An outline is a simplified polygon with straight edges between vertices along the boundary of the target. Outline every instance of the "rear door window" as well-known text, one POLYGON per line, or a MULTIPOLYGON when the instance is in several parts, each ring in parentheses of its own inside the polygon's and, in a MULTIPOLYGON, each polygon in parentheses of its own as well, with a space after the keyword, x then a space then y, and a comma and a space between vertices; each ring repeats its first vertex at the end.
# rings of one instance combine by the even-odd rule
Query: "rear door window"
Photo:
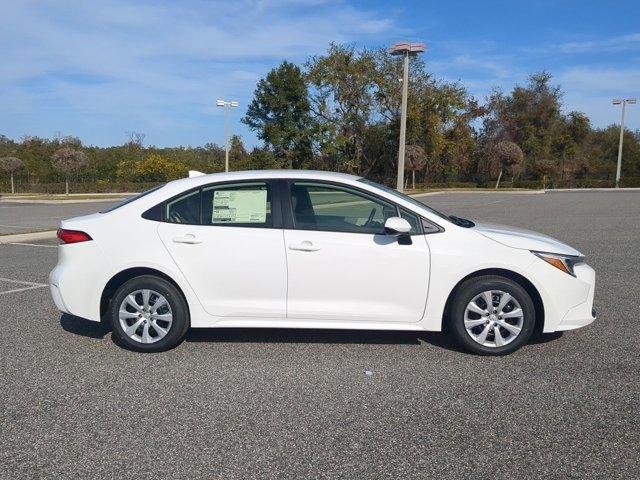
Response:
POLYGON ((202 189, 202 224, 207 225, 223 225, 257 227, 273 227, 272 208, 272 192, 269 184, 265 182, 253 182, 251 183, 227 184, 223 185, 206 187, 202 189))
POLYGON ((200 224, 200 190, 195 190, 173 199, 166 202, 165 207, 165 220, 170 223, 191 224, 200 224))

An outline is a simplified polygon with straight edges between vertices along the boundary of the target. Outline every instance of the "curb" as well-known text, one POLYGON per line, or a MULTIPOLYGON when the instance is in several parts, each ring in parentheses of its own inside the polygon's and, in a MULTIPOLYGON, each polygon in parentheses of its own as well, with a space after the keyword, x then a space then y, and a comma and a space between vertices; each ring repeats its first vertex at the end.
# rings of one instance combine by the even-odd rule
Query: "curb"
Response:
POLYGON ((51 239, 56 238, 57 230, 49 230, 51 231, 46 231, 27 233, 20 234, 2 235, 0 237, 0 244, 5 244, 9 243, 31 241, 38 240, 51 239))
POLYGON ((567 192, 598 192, 602 191, 607 192, 616 192, 621 191, 619 192, 634 191, 640 191, 640 187, 622 187, 620 188, 573 188, 555 189, 551 189, 547 190, 547 193, 552 193, 556 192, 560 193, 567 192))
POLYGON ((128 197, 118 197, 116 198, 92 199, 71 199, 49 200, 26 199, 22 199, 10 198, 0 199, 0 203, 9 203, 32 204, 67 204, 90 203, 98 203, 117 202, 123 200, 128 197))
POLYGON ((442 191, 430 192, 411 194, 408 196, 415 197, 428 196, 444 194, 484 194, 488 195, 495 194, 527 195, 531 195, 544 194, 550 192, 547 190, 537 190, 515 191, 486 190, 478 189, 478 191, 469 190, 459 191, 454 190, 448 191, 442 191))
POLYGON ((565 193, 576 193, 599 192, 635 192, 640 191, 640 187, 623 187, 621 188, 587 188, 547 189, 516 191, 502 191, 493 189, 463 190, 442 190, 438 191, 412 194, 408 196, 415 197, 428 196, 444 194, 495 194, 528 195, 544 194, 565 193))

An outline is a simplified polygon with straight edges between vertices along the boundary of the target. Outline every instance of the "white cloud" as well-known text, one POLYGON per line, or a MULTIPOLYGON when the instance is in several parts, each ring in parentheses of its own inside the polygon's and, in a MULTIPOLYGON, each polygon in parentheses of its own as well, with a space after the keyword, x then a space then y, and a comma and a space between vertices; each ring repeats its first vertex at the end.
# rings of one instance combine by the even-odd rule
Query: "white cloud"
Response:
MULTIPOLYGON (((13 128, 8 116, 42 118, 48 105, 53 105, 61 112, 67 110, 77 116, 90 112, 111 120, 117 130, 124 116, 148 119, 187 113, 193 116, 220 113, 209 105, 216 97, 233 96, 246 104, 252 95, 256 80, 284 58, 296 61, 325 50, 330 42, 363 42, 388 31, 394 26, 391 20, 337 1, 319 0, 269 0, 230 2, 155 2, 132 4, 123 0, 58 2, 52 0, 26 3, 16 2, 5 8, 0 42, 3 46, 3 60, 0 64, 0 124, 13 128)), ((161 144, 175 142, 161 138, 166 132, 147 132, 150 140, 161 144)), ((101 143, 119 141, 101 134, 87 140, 101 143)), ((53 124, 60 119, 51 119, 50 131, 63 128, 53 124)), ((9 130, 11 136, 22 134, 9 130)))
POLYGON ((612 52, 616 52, 634 49, 640 49, 640 33, 636 33, 627 35, 612 37, 613 38, 595 40, 566 42, 554 47, 558 51, 571 54, 580 53, 612 52))
MULTIPOLYGON (((640 57, 630 50, 640 47, 640 34, 629 34, 596 41, 545 44, 532 48, 504 45, 488 42, 473 44, 458 42, 443 42, 432 49, 439 52, 436 60, 430 61, 427 56, 427 65, 439 75, 449 80, 460 80, 476 98, 484 99, 495 86, 509 93, 516 84, 526 84, 529 74, 545 69, 553 75, 552 83, 560 85, 564 93, 563 102, 566 111, 576 110, 587 114, 595 127, 603 127, 619 121, 620 112, 611 106, 611 99, 617 97, 640 96, 640 57), (606 51, 611 52, 604 55, 598 54, 606 51)), ((626 124, 633 129, 640 128, 640 107, 636 111, 629 108, 626 124)))
POLYGON ((630 93, 637 92, 640 87, 640 67, 636 68, 608 68, 584 66, 580 66, 567 69, 558 79, 563 86, 579 93, 606 94, 613 96, 628 96, 630 93))
MULTIPOLYGON (((584 66, 579 66, 568 69, 556 78, 565 92, 565 102, 569 109, 584 112, 591 120, 593 125, 604 126, 619 122, 619 107, 613 107, 611 103, 613 98, 626 98, 632 96, 640 96, 640 68, 630 68, 620 69, 584 66)), ((630 108, 628 112, 627 124, 631 129, 640 128, 640 113, 630 108)))

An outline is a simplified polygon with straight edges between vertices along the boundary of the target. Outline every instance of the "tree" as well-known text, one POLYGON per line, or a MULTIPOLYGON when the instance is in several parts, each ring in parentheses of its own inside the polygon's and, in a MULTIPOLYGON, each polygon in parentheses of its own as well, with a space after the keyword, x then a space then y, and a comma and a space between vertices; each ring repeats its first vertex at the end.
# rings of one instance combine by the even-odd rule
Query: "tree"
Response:
POLYGON ((251 162, 250 156, 245 147, 240 136, 238 135, 232 135, 229 141, 229 166, 230 170, 247 170, 251 169, 250 160, 251 162))
POLYGON ((491 176, 499 175, 496 184, 496 188, 498 188, 501 177, 505 170, 510 169, 513 176, 521 172, 524 160, 524 156, 522 151, 518 145, 513 142, 507 141, 502 141, 491 145, 486 153, 486 168, 491 176))
POLYGON ((318 123, 318 145, 321 153, 340 169, 353 173, 361 172, 362 168, 365 132, 371 124, 372 110, 374 103, 373 90, 375 71, 375 61, 370 51, 357 52, 354 47, 331 44, 326 55, 312 57, 306 64, 307 76, 311 89, 311 109, 318 123))
POLYGON ((24 164, 19 158, 13 157, 5 157, 0 159, 0 170, 10 173, 11 185, 11 193, 13 194, 15 193, 14 182, 14 173, 22 168, 24 164))
POLYGON ((577 112, 571 112, 567 115, 563 115, 562 92, 559 86, 551 84, 551 75, 545 71, 530 75, 527 85, 517 85, 510 94, 506 95, 499 91, 494 91, 487 105, 488 115, 484 118, 483 128, 480 140, 485 150, 501 141, 513 141, 523 150, 525 160, 523 171, 531 177, 539 177, 546 173, 536 169, 536 165, 545 165, 543 161, 552 161, 557 165, 553 170, 563 176, 568 172, 576 173, 581 170, 577 165, 584 163, 582 150, 591 129, 588 119, 584 115, 577 112))
POLYGON ((310 162, 312 155, 312 119, 310 113, 310 104, 307 85, 306 81, 299 67, 285 60, 280 66, 271 70, 264 79, 260 80, 254 93, 254 98, 248 108, 247 113, 242 122, 248 125, 253 130, 258 132, 258 136, 275 156, 282 158, 288 167, 299 168, 310 162))
POLYGON ((83 152, 70 147, 64 147, 57 150, 54 154, 51 161, 52 164, 55 169, 65 174, 65 193, 68 197, 69 191, 69 175, 77 172, 88 165, 86 156, 83 152))
POLYGON ((164 182, 186 177, 188 173, 188 167, 184 163, 171 161, 157 154, 151 154, 141 161, 123 161, 118 164, 117 171, 118 178, 125 181, 157 183, 164 182))
POLYGON ((125 133, 129 140, 127 143, 130 147, 142 149, 145 137, 146 139, 146 134, 143 132, 134 131, 130 131, 125 133))
MULTIPOLYGON (((482 105, 471 97, 462 83, 443 81, 428 72, 422 58, 417 56, 410 59, 406 145, 422 149, 420 164, 409 168, 415 181, 448 182, 456 181, 475 182, 511 173, 514 179, 537 180, 556 186, 568 183, 605 185, 615 178, 620 127, 593 128, 585 114, 568 111, 563 104, 563 92, 547 72, 533 73, 525 83, 504 92, 496 89, 482 105), (511 142, 519 147, 524 156, 510 164, 500 153, 500 142, 511 142)), ((370 50, 332 43, 324 53, 310 58, 301 67, 285 61, 257 83, 254 97, 243 120, 261 139, 260 147, 243 146, 240 137, 231 139, 230 157, 234 170, 262 168, 310 168, 350 172, 387 184, 394 182, 397 168, 400 119, 402 59, 391 55, 384 49, 370 50)), ((164 147, 144 146, 145 135, 140 132, 128 132, 124 145, 108 147, 83 147, 79 139, 59 134, 52 139, 27 136, 15 141, 0 134, 0 158, 14 156, 22 159, 28 183, 55 182, 59 177, 49 160, 57 150, 66 147, 84 152, 90 164, 82 178, 108 182, 151 179, 155 182, 186 175, 184 168, 214 173, 224 169, 224 149, 217 145, 164 147), (159 155, 163 160, 148 160, 149 155, 159 155)), ((622 178, 629 187, 640 181, 640 132, 624 131, 622 178)))
POLYGON ((405 148, 405 167, 407 170, 412 172, 412 188, 415 189, 415 172, 423 169, 426 164, 426 156, 424 150, 421 146, 417 145, 407 145, 405 148))
MULTIPOLYGON (((426 71, 425 63, 418 57, 411 57, 409 64, 408 106, 407 117, 407 144, 423 147, 426 159, 428 175, 435 179, 456 179, 467 174, 471 168, 475 151, 476 135, 472 123, 475 119, 484 114, 484 110, 467 92, 463 85, 457 82, 445 82, 437 79, 426 71)), ((382 162, 377 162, 377 158, 365 156, 363 173, 385 167, 384 176, 391 176, 397 164, 397 154, 399 135, 401 89, 397 79, 402 78, 402 58, 391 56, 384 48, 372 53, 375 64, 373 82, 373 98, 371 119, 387 131, 393 151, 387 153, 391 161, 385 157, 382 162)))
MULTIPOLYGON (((585 154, 587 161, 587 170, 589 175, 598 178, 614 179, 616 174, 620 128, 619 124, 596 130, 591 132, 586 141, 585 154)), ((640 177, 640 135, 637 130, 635 134, 631 131, 625 128, 623 141, 622 179, 629 177, 640 177)))

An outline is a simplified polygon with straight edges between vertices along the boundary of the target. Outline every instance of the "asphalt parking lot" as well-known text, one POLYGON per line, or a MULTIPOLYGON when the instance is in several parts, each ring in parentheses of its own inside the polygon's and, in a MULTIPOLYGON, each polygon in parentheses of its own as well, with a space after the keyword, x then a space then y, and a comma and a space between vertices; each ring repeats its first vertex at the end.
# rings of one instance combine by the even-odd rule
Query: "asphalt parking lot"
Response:
POLYGON ((494 194, 442 194, 421 199, 448 214, 526 227, 554 236, 580 249, 597 272, 596 306, 600 316, 593 325, 577 331, 544 336, 509 357, 481 358, 461 352, 440 334, 405 332, 258 330, 205 330, 189 332, 186 342, 173 351, 152 355, 135 354, 115 346, 107 327, 58 313, 44 285, 56 259, 55 241, 36 242, 32 245, 0 245, 0 478, 195 478, 218 479, 277 478, 640 478, 640 314, 640 192, 587 192, 532 195, 494 194))
POLYGON ((95 212, 102 210, 114 202, 92 202, 70 203, 42 203, 0 202, 0 235, 5 234, 16 234, 42 230, 49 230, 56 229, 61 219, 95 212))

